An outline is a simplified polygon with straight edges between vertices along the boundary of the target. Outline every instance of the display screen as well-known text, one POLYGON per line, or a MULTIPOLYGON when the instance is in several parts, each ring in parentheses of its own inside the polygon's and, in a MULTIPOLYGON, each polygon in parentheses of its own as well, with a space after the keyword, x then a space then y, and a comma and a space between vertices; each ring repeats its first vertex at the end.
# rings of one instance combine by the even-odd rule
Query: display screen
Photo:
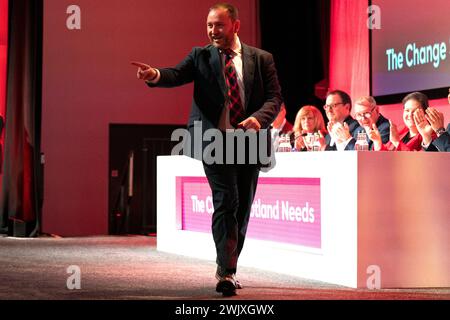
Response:
POLYGON ((450 85, 450 0, 400 0, 396 1, 388 0, 372 0, 369 21, 373 22, 368 24, 371 29, 371 83, 372 95, 376 97, 397 95, 417 91, 434 91, 435 98, 442 97, 437 95, 446 96, 446 90, 450 85))

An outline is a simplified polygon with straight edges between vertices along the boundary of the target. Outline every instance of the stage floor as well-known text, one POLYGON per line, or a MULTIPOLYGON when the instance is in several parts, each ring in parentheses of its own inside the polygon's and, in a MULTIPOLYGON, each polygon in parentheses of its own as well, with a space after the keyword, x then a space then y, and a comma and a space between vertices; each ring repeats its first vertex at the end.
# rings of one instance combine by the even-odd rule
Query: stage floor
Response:
POLYGON ((156 238, 143 236, 97 236, 95 237, 65 238, 53 237, 21 238, 0 237, 0 300, 20 300, 24 299, 43 300, 189 300, 320 300, 328 299, 335 300, 450 300, 450 288, 361 290, 264 271, 255 268, 241 267, 238 271, 238 279, 243 283, 244 289, 238 291, 238 295, 230 298, 224 298, 215 291, 215 263, 156 251, 156 238), (77 282, 77 269, 80 275, 77 282), (76 288, 79 283, 80 290, 76 288))

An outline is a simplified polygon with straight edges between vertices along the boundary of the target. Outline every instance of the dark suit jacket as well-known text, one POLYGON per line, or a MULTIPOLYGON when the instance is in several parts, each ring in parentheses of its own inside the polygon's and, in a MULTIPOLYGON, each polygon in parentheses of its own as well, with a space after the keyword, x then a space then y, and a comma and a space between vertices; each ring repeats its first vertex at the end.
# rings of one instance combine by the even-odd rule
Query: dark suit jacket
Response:
MULTIPOLYGON (((350 136, 351 134, 353 137, 355 129, 359 127, 359 123, 353 117, 349 115, 344 121, 349 127, 350 136)), ((326 137, 325 135, 326 145, 327 143, 325 150, 328 151, 336 151, 337 149, 336 145, 335 144, 332 146, 330 145, 331 141, 331 137, 329 133, 327 133, 326 137)))
POLYGON ((436 147, 438 151, 445 152, 450 152, 450 124, 448 124, 446 132, 445 132, 442 134, 432 142, 432 145, 436 147))
MULTIPOLYGON (((191 131, 195 121, 202 121, 202 131, 213 128, 217 128, 223 108, 225 107, 227 90, 224 77, 221 57, 217 48, 211 45, 203 47, 194 47, 190 53, 176 67, 159 69, 161 77, 157 84, 148 84, 149 86, 166 87, 174 87, 194 82, 194 92, 191 111, 188 123, 188 127, 191 131)), ((242 47, 243 72, 245 91, 245 117, 254 116, 261 125, 262 129, 269 128, 279 111, 282 100, 281 91, 273 58, 270 53, 241 43, 242 47)), ((202 150, 211 142, 202 142, 202 150)), ((267 136, 270 138, 270 131, 267 136)))

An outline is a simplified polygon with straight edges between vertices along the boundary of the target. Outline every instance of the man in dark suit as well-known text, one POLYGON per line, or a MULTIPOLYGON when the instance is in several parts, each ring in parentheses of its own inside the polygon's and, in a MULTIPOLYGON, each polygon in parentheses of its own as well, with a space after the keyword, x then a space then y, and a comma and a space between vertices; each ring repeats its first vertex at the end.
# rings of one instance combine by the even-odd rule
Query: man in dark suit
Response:
MULTIPOLYGON (((446 131, 444 128, 444 117, 443 113, 433 108, 429 108, 429 111, 427 108, 426 113, 427 113, 426 118, 435 132, 438 137, 431 143, 438 151, 445 152, 450 152, 450 122, 447 126, 446 131)), ((449 90, 448 101, 450 105, 450 88, 449 90)))
POLYGON ((362 96, 355 103, 354 110, 355 108, 355 117, 359 124, 359 126, 354 131, 353 136, 351 136, 345 128, 339 134, 342 138, 345 144, 345 150, 355 150, 355 147, 358 133, 362 132, 366 132, 367 136, 369 150, 374 150, 374 143, 383 144, 388 143, 390 136, 390 122, 381 114, 374 98, 370 96, 362 96))
POLYGON ((437 132, 437 137, 432 143, 437 149, 438 151, 445 152, 450 152, 450 123, 447 127, 447 130, 442 130, 443 128, 437 132))
POLYGON ((272 55, 267 52, 247 45, 241 42, 237 35, 240 25, 237 9, 233 5, 221 3, 210 8, 207 18, 207 32, 211 44, 201 48, 196 46, 176 67, 157 69, 139 62, 132 63, 139 67, 137 74, 138 78, 146 81, 150 87, 173 87, 194 82, 194 95, 188 124, 189 130, 201 121, 202 132, 213 130, 220 132, 225 143, 223 150, 223 159, 236 159, 236 154, 247 153, 245 164, 236 164, 236 161, 212 162, 204 156, 211 142, 199 137, 192 137, 197 140, 201 139, 204 170, 212 191, 214 210, 212 221, 212 232, 217 252, 216 290, 226 296, 236 295, 236 288, 242 287, 235 277, 238 258, 243 247, 261 164, 268 164, 261 161, 255 163, 250 160, 255 152, 250 143, 230 145, 225 135, 250 131, 258 134, 265 131, 265 144, 259 144, 260 148, 270 148, 270 135, 267 131, 278 113, 282 99, 276 71, 272 55), (234 157, 226 157, 234 152, 234 157), (245 130, 234 130, 239 127, 245 130))
MULTIPOLYGON (((436 109, 431 107, 426 109, 425 113, 416 113, 414 116, 414 120, 416 124, 423 139, 422 145, 425 151, 431 151, 450 152, 450 125, 449 123, 446 130, 444 127, 444 114, 436 109), (436 137, 433 141, 432 132, 436 133, 436 137)), ((450 102, 450 94, 449 96, 449 104, 450 102)))
POLYGON ((355 130, 359 125, 358 123, 351 115, 352 102, 350 96, 346 92, 339 90, 334 90, 327 93, 326 100, 324 107, 327 117, 329 121, 327 126, 328 132, 325 138, 326 144, 325 151, 337 151, 337 143, 339 143, 337 137, 333 135, 334 130, 341 126, 348 126, 349 135, 353 136, 355 130))

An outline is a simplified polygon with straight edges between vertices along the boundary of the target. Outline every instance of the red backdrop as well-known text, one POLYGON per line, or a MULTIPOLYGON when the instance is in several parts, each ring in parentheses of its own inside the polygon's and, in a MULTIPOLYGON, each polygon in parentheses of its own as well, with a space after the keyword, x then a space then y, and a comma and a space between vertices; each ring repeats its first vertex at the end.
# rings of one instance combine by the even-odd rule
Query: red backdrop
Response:
MULTIPOLYGON (((5 113, 6 93, 6 81, 7 55, 8 33, 8 0, 0 0, 0 115, 4 117, 5 113)), ((1 145, 3 145, 3 139, 1 139, 1 145)))
MULTIPOLYGON (((6 119, 5 115, 6 103, 6 87, 7 67, 8 33, 8 0, 0 0, 0 116, 6 119)), ((0 137, 0 157, 3 157, 4 140, 4 136, 3 131, 0 137)), ((2 186, 2 178, 3 168, 0 168, 0 191, 2 186)), ((3 159, 0 159, 0 165, 3 165, 3 159)))
MULTIPOLYGON (((45 173, 43 219, 43 232, 64 235, 108 234, 108 127, 110 123, 183 124, 187 122, 192 96, 192 85, 171 89, 149 89, 143 82, 136 79, 136 68, 130 65, 130 60, 139 60, 157 66, 171 66, 181 61, 193 46, 205 46, 208 41, 206 33, 206 18, 211 0, 184 1, 178 0, 117 0, 103 1, 81 0, 75 1, 81 10, 81 30, 66 28, 67 8, 74 3, 68 0, 45 0, 44 5, 43 101, 42 124, 42 150, 45 154, 45 173)), ((240 37, 246 43, 254 45, 257 41, 255 0, 236 0, 242 23, 240 37)))
MULTIPOLYGON (((157 66, 170 66, 180 61, 193 46, 202 46, 207 43, 205 23, 208 8, 212 2, 208 0, 183 1, 179 0, 130 0, 125 3, 120 0, 100 1, 78 0, 77 4, 81 10, 81 30, 68 30, 65 23, 69 15, 66 11, 73 1, 63 0, 45 0, 44 5, 43 105, 42 124, 42 150, 46 157, 45 172, 43 223, 43 232, 65 235, 107 234, 108 146, 108 127, 110 123, 145 123, 182 124, 186 122, 192 95, 192 86, 187 86, 175 89, 149 89, 135 78, 136 69, 129 65, 129 60, 140 60, 157 66)), ((367 1, 332 0, 330 63, 330 88, 346 90, 354 99, 369 92, 369 53, 367 21, 367 1)), ((253 45, 257 43, 256 0, 234 0, 240 10, 242 25, 240 35, 243 41, 253 45)), ((402 123, 402 106, 398 104, 381 108, 383 114, 398 123, 402 123)), ((450 119, 450 109, 445 99, 430 102, 446 113, 446 119, 450 119)))

